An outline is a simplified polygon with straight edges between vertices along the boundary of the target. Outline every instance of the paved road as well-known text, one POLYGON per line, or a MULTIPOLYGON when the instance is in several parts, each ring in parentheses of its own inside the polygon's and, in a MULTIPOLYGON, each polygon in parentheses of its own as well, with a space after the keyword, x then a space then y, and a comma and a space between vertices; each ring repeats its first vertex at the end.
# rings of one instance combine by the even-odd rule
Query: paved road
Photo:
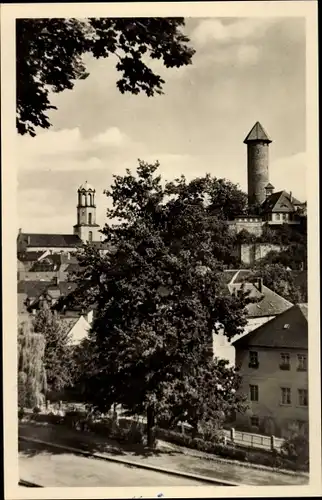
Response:
POLYGON ((32 451, 30 443, 26 444, 22 441, 19 445, 19 475, 22 479, 39 484, 46 487, 132 487, 141 486, 145 487, 152 486, 158 488, 158 486, 207 486, 206 483, 156 472, 128 467, 115 463, 86 458, 69 453, 51 453, 47 451, 43 451, 36 445, 32 451))
MULTIPOLYGON (((177 470, 182 472, 208 476, 218 480, 230 481, 238 484, 259 485, 299 485, 308 483, 308 477, 282 474, 274 471, 242 467, 238 463, 234 464, 229 462, 209 460, 207 454, 200 453, 198 457, 190 455, 191 450, 185 454, 176 452, 176 447, 168 443, 163 443, 155 455, 143 455, 139 453, 125 451, 119 444, 103 437, 87 433, 82 433, 68 429, 63 426, 43 426, 27 423, 18 425, 20 435, 27 437, 86 450, 95 450, 101 453, 149 465, 177 470)), ((55 455, 52 448, 44 447, 42 451, 46 450, 55 455)), ((21 475, 22 479, 32 481, 32 479, 21 475)), ((25 452, 23 456, 28 456, 25 452)))

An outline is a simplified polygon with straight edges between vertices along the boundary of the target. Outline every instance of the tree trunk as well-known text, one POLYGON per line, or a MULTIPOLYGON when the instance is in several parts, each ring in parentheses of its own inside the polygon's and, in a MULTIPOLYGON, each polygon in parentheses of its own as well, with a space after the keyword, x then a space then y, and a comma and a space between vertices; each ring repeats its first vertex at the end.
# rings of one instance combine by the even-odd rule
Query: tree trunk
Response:
POLYGON ((192 428, 191 435, 192 435, 192 439, 195 439, 197 437, 198 431, 198 424, 194 424, 192 428))
POLYGON ((155 413, 153 407, 149 406, 147 409, 147 446, 151 448, 154 448, 156 443, 155 434, 155 413))

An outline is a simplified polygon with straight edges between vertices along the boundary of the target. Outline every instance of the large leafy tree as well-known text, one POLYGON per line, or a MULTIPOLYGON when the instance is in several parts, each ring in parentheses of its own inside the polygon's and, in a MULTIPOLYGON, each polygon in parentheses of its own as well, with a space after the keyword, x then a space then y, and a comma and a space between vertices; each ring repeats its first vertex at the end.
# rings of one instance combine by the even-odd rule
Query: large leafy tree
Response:
MULTIPOLYGON (((226 223, 213 208, 214 200, 209 199, 207 192, 210 181, 209 177, 188 183, 183 179, 168 184, 163 188, 160 176, 155 175, 158 166, 140 162, 135 176, 129 171, 123 176, 115 176, 113 185, 106 194, 111 198, 113 207, 108 212, 108 218, 117 222, 105 226, 103 233, 113 249, 108 255, 102 255, 89 246, 79 258, 84 270, 79 278, 79 287, 76 294, 84 303, 95 302, 97 306, 96 316, 87 346, 91 355, 83 369, 83 384, 86 400, 102 411, 107 410, 114 403, 120 403, 131 412, 147 415, 148 443, 153 444, 153 431, 157 417, 169 412, 178 413, 178 401, 190 401, 193 392, 197 394, 194 407, 187 412, 195 427, 202 417, 214 419, 218 413, 239 404, 232 391, 225 391, 226 397, 217 389, 221 385, 227 388, 227 369, 213 360, 212 340, 214 331, 223 328, 229 338, 240 332, 245 324, 246 296, 232 297, 226 292, 221 279, 224 261, 228 261, 230 249, 229 243, 230 233, 226 223), (216 401, 206 412, 200 390, 213 385, 218 392, 209 391, 216 401), (176 402, 172 396, 174 390, 181 393, 176 402)), ((232 370, 230 376, 237 376, 232 370)))
POLYGON ((120 91, 136 94, 143 91, 149 96, 162 93, 164 81, 147 63, 148 58, 160 60, 166 68, 179 67, 190 64, 194 51, 188 44, 189 40, 181 31, 185 21, 181 18, 118 18, 62 19, 58 18, 40 19, 17 19, 16 24, 16 60, 17 82, 17 129, 20 134, 28 134, 35 136, 37 127, 47 128, 51 125, 47 114, 50 109, 57 109, 50 103, 50 91, 57 93, 74 87, 75 80, 85 79, 88 75, 82 56, 88 52, 96 58, 105 58, 115 56, 116 69, 121 75, 116 84, 120 91))
POLYGON ((73 349, 71 345, 68 329, 64 323, 60 319, 57 313, 52 311, 47 307, 38 311, 35 318, 33 327, 35 332, 41 334, 44 338, 45 342, 44 353, 44 366, 46 371, 47 385, 47 392, 58 393, 73 383, 73 349))
POLYGON ((30 322, 24 322, 18 326, 18 405, 22 408, 32 408, 41 404, 44 400, 46 389, 46 373, 44 364, 45 340, 43 335, 34 332, 30 322))
POLYGON ((195 436, 198 431, 207 430, 207 435, 211 434, 210 429, 215 433, 222 425, 226 418, 233 418, 236 411, 243 412, 246 408, 245 396, 239 392, 241 379, 234 368, 228 366, 229 361, 221 359, 214 359, 200 366, 193 366, 191 372, 173 380, 168 386, 168 390, 166 394, 167 401, 160 415, 164 421, 170 428, 175 426, 180 421, 189 423, 192 427, 192 435, 195 436))
POLYGON ((260 262, 256 267, 257 272, 263 279, 264 284, 271 289, 291 302, 296 303, 307 302, 307 287, 304 279, 299 285, 294 278, 294 272, 280 263, 276 263, 264 264, 260 262))

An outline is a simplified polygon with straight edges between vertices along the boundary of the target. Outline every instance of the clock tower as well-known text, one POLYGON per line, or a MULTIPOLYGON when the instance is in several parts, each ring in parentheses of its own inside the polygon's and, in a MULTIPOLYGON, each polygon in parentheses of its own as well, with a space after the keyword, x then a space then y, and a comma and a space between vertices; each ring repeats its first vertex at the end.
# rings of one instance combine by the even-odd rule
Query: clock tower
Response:
POLYGON ((84 243, 89 243, 99 241, 101 241, 101 234, 99 233, 100 227, 96 222, 95 190, 86 180, 85 184, 81 185, 78 190, 77 220, 77 224, 74 227, 74 234, 78 235, 84 243))

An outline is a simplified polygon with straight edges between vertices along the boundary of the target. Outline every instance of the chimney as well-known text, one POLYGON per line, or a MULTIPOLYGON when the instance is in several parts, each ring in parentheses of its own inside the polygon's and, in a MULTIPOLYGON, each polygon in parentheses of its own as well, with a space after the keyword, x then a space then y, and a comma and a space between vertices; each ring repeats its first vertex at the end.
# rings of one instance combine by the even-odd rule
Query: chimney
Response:
POLYGON ((293 202, 292 199, 293 201, 292 192, 290 192, 290 193, 290 200, 291 204, 293 202))
POLYGON ((18 232, 19 236, 22 232, 22 228, 19 228, 18 232))
POLYGON ((258 289, 260 293, 262 293, 263 285, 263 278, 259 277, 258 280, 258 289))

